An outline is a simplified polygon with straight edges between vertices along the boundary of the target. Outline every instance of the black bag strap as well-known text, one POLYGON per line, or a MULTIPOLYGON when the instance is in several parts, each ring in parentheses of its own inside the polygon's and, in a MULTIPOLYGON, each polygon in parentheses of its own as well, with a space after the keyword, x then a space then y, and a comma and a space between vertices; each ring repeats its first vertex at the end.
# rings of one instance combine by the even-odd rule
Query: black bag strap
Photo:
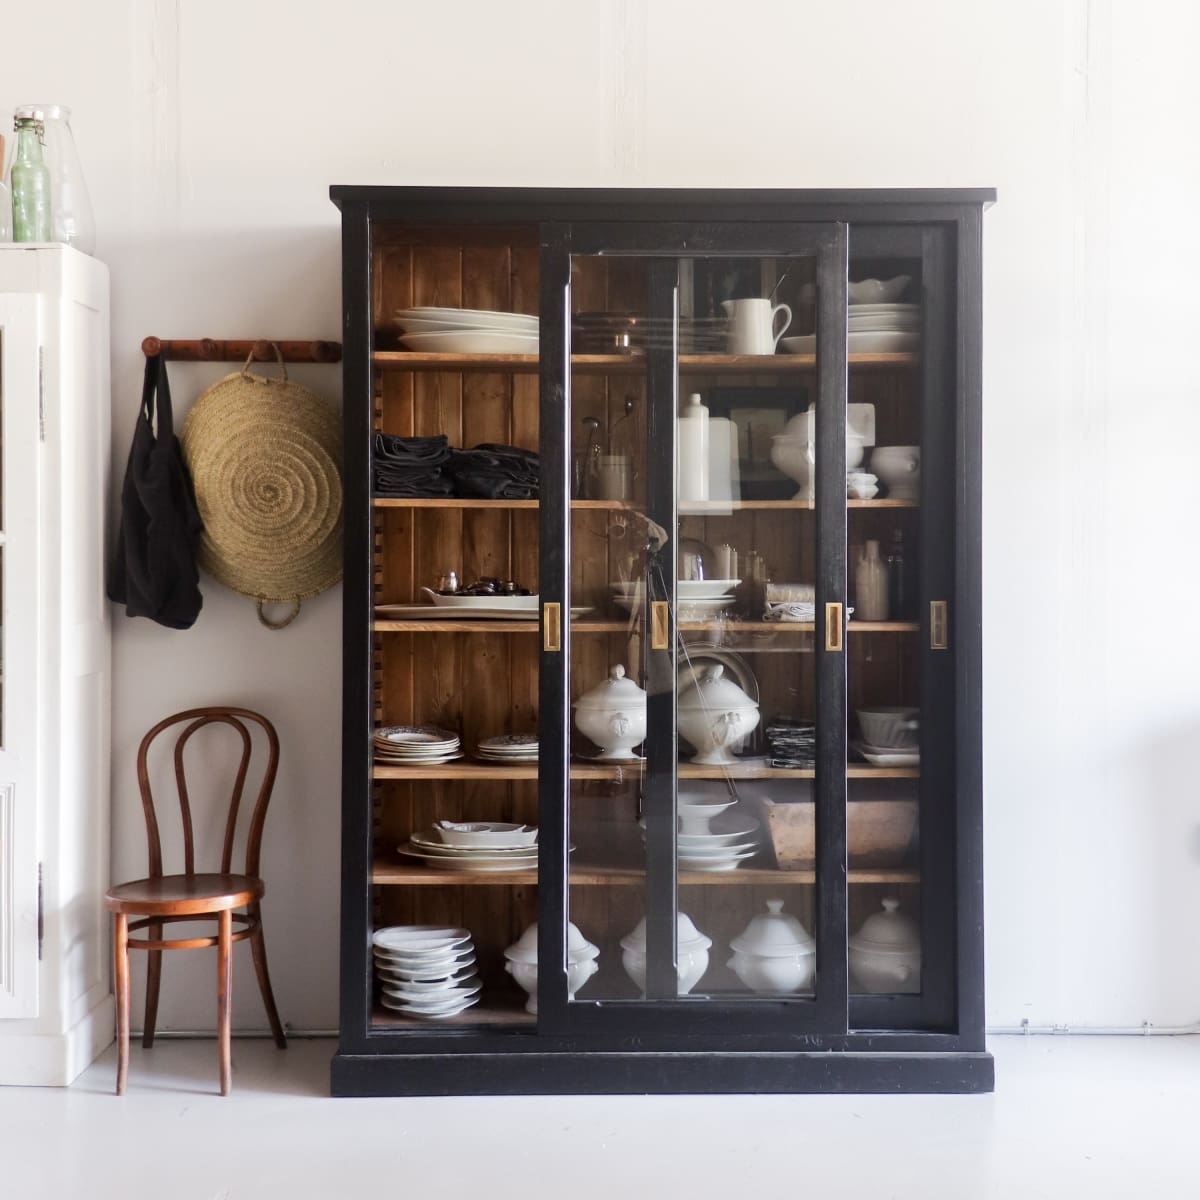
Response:
POLYGON ((161 355, 146 356, 143 391, 141 405, 146 420, 153 426, 157 439, 173 437, 173 418, 169 384, 165 362, 161 355))

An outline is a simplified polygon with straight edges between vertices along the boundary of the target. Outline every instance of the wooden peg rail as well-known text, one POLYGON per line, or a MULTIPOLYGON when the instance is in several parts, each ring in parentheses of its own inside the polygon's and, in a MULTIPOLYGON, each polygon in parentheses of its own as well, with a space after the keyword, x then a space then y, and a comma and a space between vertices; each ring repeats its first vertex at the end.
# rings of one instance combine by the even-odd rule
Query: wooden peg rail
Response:
POLYGON ((146 356, 161 355, 172 361, 244 362, 252 353, 255 361, 275 361, 274 346, 278 348, 285 362, 333 363, 341 361, 342 349, 340 342, 322 341, 224 340, 202 339, 163 339, 148 335, 142 342, 142 351, 146 356))

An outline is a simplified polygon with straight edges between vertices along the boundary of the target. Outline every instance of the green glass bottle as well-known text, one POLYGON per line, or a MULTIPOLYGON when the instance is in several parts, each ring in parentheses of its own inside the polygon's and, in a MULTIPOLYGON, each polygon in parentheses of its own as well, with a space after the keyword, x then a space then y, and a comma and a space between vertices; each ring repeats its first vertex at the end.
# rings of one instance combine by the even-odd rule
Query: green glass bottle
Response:
POLYGON ((52 218, 50 174, 42 153, 42 128, 41 123, 31 119, 19 119, 14 123, 18 137, 16 154, 11 171, 11 182, 13 213, 13 241, 18 242, 48 242, 52 240, 52 218))

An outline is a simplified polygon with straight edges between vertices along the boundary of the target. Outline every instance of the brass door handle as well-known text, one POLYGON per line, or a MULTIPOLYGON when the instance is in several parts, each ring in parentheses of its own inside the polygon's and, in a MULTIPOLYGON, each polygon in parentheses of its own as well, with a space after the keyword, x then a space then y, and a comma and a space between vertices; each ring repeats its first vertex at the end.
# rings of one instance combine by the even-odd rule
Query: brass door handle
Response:
POLYGON ((545 651, 556 652, 561 651, 561 606, 559 602, 545 602, 543 606, 543 647, 545 651))
POLYGON ((944 600, 930 601, 930 648, 934 650, 944 650, 948 648, 948 602, 944 600))
POLYGON ((669 605, 667 601, 651 601, 651 650, 666 650, 669 646, 669 605))
POLYGON ((832 652, 841 652, 843 648, 843 605, 839 602, 830 602, 825 604, 825 650, 832 652))

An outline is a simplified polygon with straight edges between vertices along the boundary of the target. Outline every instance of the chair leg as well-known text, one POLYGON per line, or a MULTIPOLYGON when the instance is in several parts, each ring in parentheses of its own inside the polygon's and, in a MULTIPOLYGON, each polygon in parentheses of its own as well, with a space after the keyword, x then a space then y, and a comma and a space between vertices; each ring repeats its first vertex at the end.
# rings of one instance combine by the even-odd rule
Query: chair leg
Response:
POLYGON ((277 1009, 269 976, 262 925, 260 906, 255 902, 249 906, 248 911, 255 923, 255 929, 250 938, 253 961, 260 990, 276 1046, 284 1050, 288 1044, 277 1009))
POLYGON ((231 1089, 231 1047, 232 913, 227 908, 219 914, 218 973, 218 1032, 220 1067, 220 1091, 223 1096, 228 1095, 231 1089))
MULTIPOLYGON (((160 987, 162 959, 162 950, 153 950, 148 952, 145 1018, 142 1044, 144 1049, 151 1049, 154 1043, 160 987)), ((163 933, 163 924, 159 921, 148 926, 150 940, 161 940, 163 933)))
POLYGON ((118 1061, 116 1088, 116 1095, 125 1095, 127 1079, 129 1052, 130 996, 128 950, 128 916, 123 913, 114 913, 114 950, 117 1023, 118 1061))

